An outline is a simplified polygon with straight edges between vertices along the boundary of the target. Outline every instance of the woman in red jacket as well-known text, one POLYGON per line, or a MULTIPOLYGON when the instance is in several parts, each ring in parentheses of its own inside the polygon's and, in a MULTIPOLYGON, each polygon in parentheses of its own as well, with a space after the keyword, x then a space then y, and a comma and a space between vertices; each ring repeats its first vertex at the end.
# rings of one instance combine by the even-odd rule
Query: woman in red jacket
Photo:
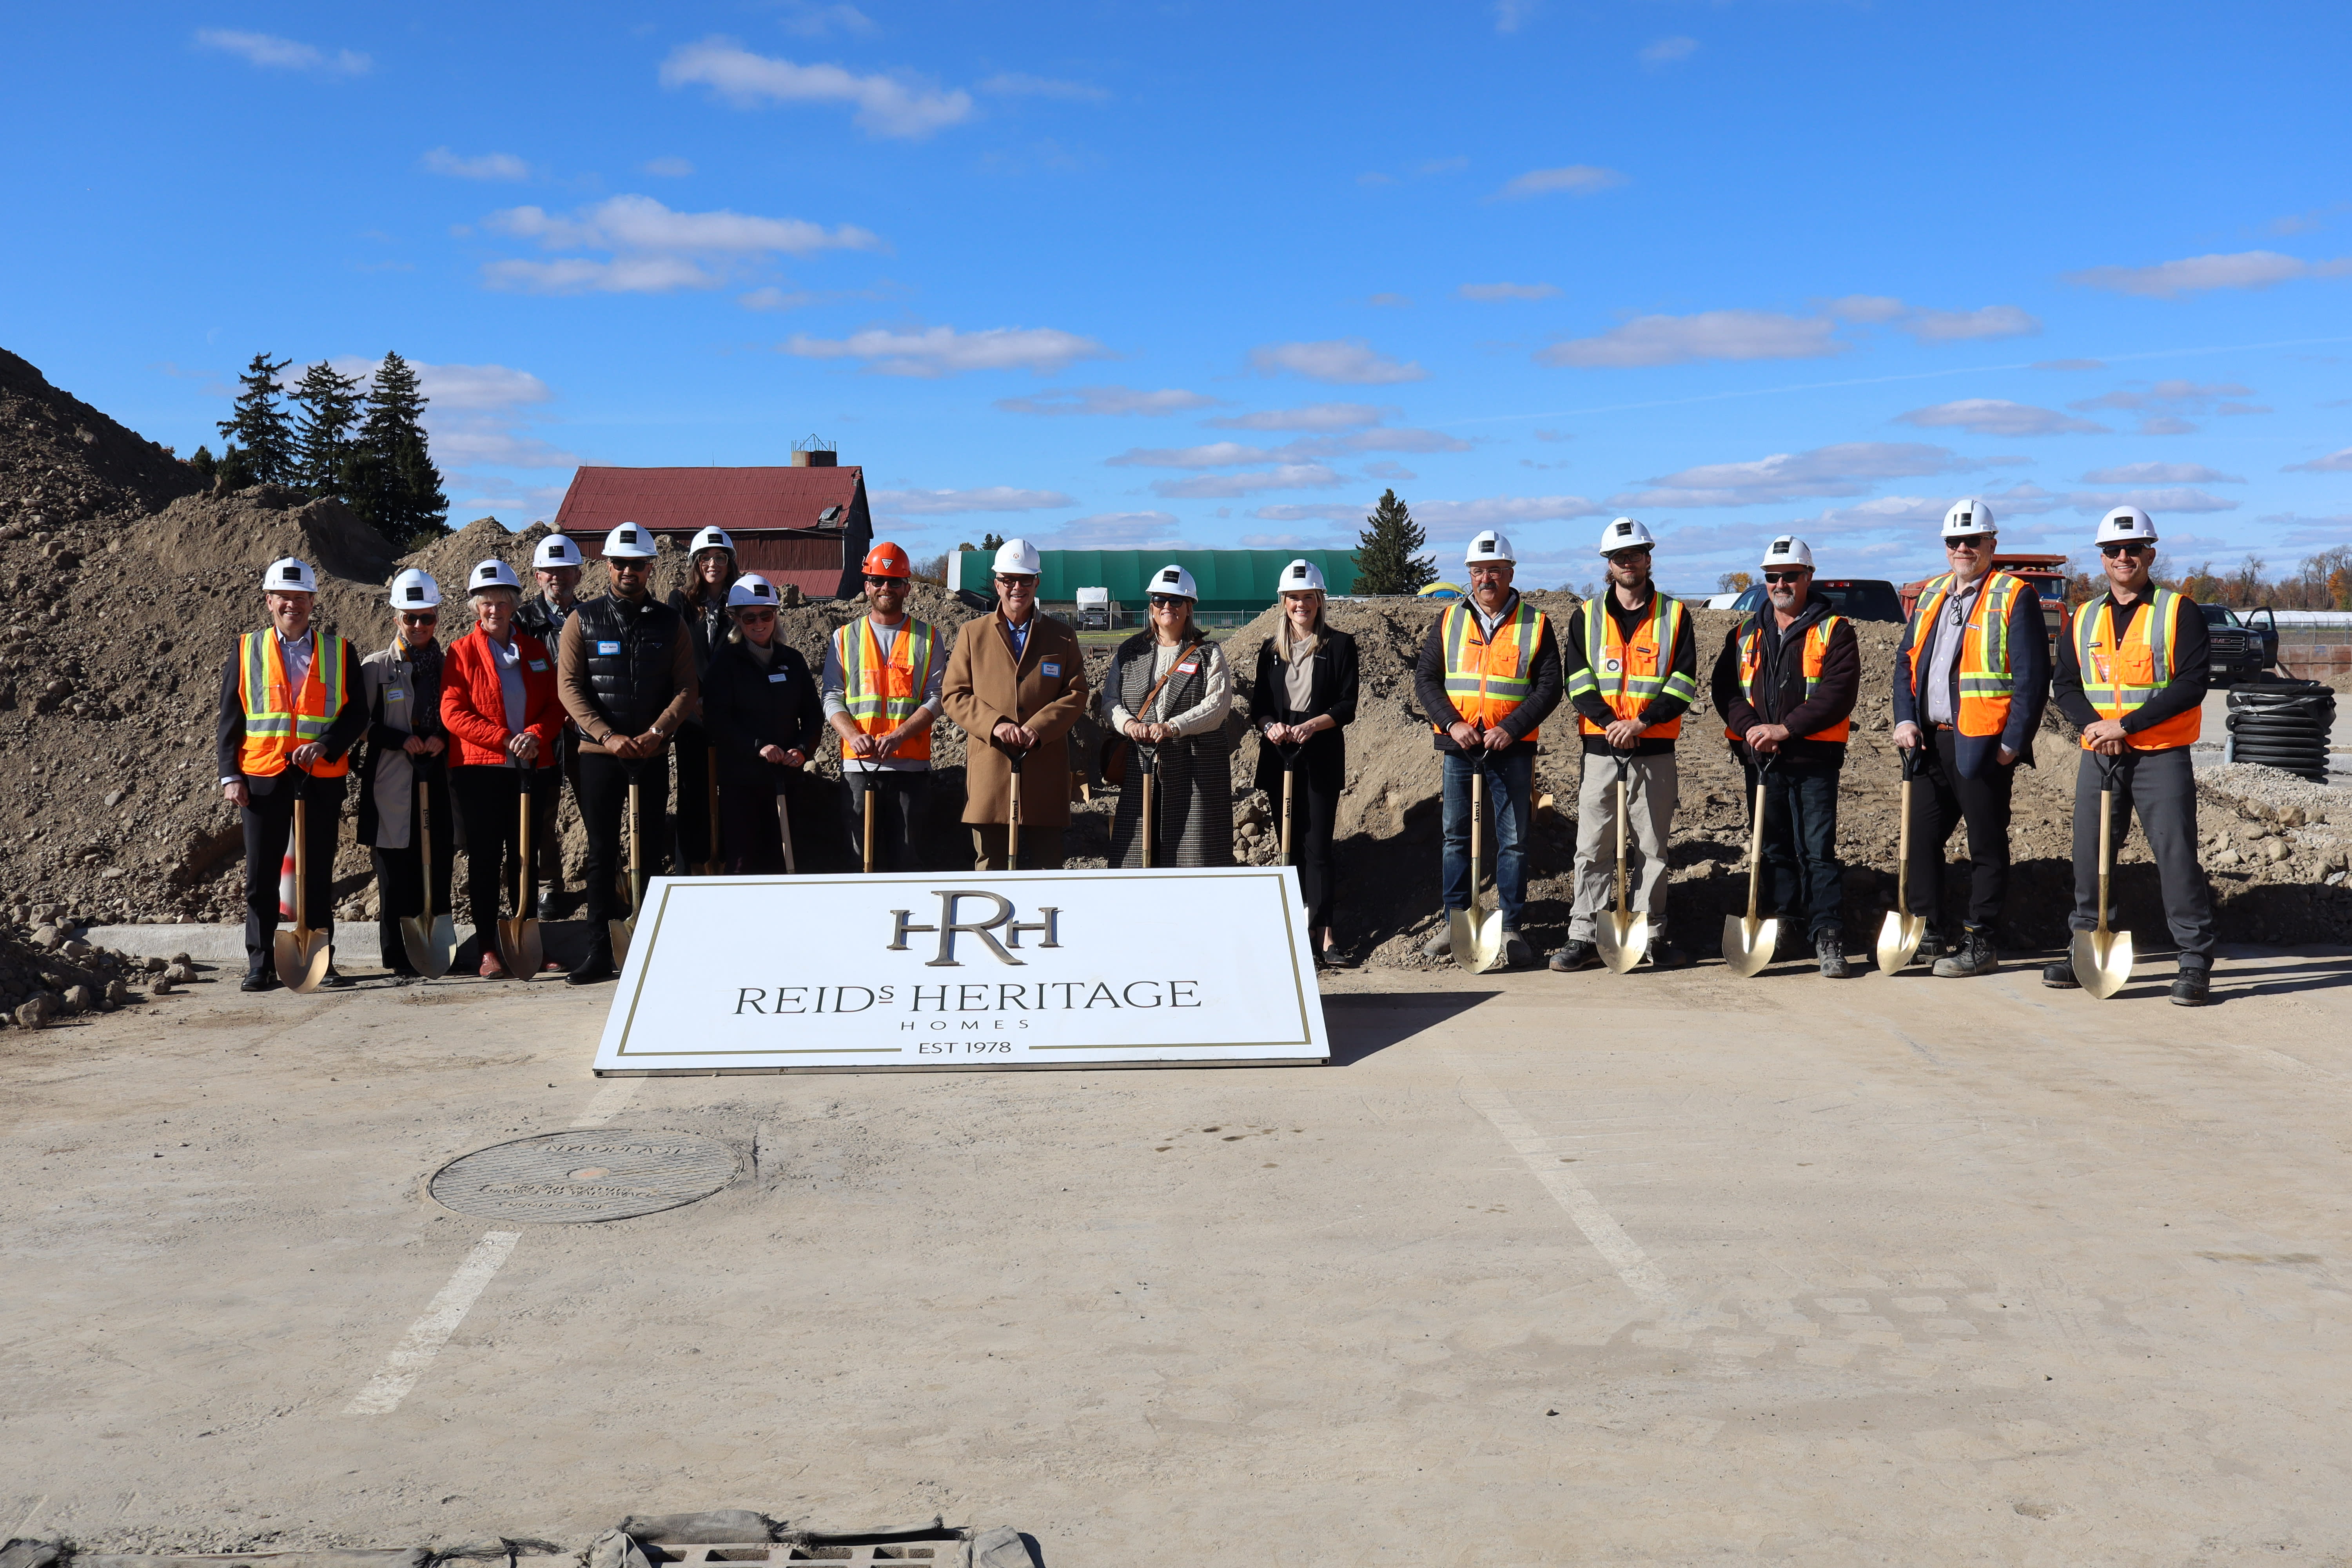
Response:
MULTIPOLYGON (((448 778, 466 837, 469 900, 483 978, 509 978, 499 952, 495 929, 510 874, 520 877, 519 834, 521 800, 531 789, 552 786, 559 733, 564 721, 552 655, 539 639, 514 630, 520 584, 507 563, 494 559, 478 563, 467 578, 478 625, 450 647, 444 660, 441 718, 456 746, 448 778)), ((531 912, 519 900, 517 919, 531 912)))

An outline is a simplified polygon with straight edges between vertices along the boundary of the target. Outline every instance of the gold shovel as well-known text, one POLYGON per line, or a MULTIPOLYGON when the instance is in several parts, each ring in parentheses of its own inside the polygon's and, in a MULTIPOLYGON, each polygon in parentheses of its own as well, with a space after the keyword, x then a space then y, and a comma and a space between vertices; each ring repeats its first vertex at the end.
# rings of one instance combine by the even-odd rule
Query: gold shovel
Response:
POLYGON ((2129 981, 2135 962, 2132 937, 2127 931, 2109 931, 2109 887, 2112 867, 2112 804, 2114 768, 2112 761, 2100 756, 2101 773, 2097 925, 2094 931, 2076 931, 2072 939, 2070 958, 2075 977, 2082 989, 2095 999, 2109 999, 2129 981))
POLYGON ((1473 974, 1485 973, 1495 967, 1503 954, 1500 909, 1482 914, 1478 910, 1478 889, 1483 847, 1484 781, 1486 774, 1483 755, 1472 773, 1472 807, 1470 858, 1471 907, 1449 911, 1450 952, 1459 965, 1473 974))
POLYGON ((430 831, 430 785, 419 778, 415 793, 420 839, 420 877, 425 910, 415 916, 403 917, 400 923, 404 950, 412 966, 427 981, 443 977, 449 971, 456 944, 452 917, 445 912, 436 913, 430 831))
POLYGON ((1926 918, 1907 911, 1907 879, 1911 826, 1910 806, 1919 752, 1909 748, 1902 752, 1898 837, 1898 887, 1896 907, 1885 914, 1875 947, 1876 965, 1882 973, 1892 974, 1905 968, 1913 959, 1925 935, 1926 918))
POLYGON ((1021 786, 1022 783, 1022 765, 1026 752, 1008 752, 1009 771, 1008 847, 1006 870, 1019 871, 1019 842, 1022 816, 1021 786))
POLYGON ((876 790, 870 784, 864 795, 863 829, 863 872, 870 875, 875 871, 877 841, 876 790))
POLYGON ((1616 844, 1616 909, 1606 912, 1594 922, 1595 945, 1605 965, 1614 973, 1624 973, 1637 965, 1646 954, 1652 932, 1646 913, 1636 914, 1628 909, 1626 863, 1629 782, 1631 752, 1620 753, 1620 776, 1617 782, 1615 822, 1616 844))
POLYGON ((497 939, 500 955, 511 978, 528 982, 540 973, 544 955, 539 923, 535 916, 535 881, 531 854, 532 799, 526 773, 520 773, 520 861, 516 917, 498 921, 497 939))
MULTIPOLYGON (((307 802, 298 784, 293 814, 296 905, 296 929, 274 932, 273 946, 277 971, 282 983, 299 994, 315 991, 323 979, 331 959, 330 932, 310 929, 307 919, 307 802)), ((303 783, 307 783, 307 773, 297 770, 303 783)))
POLYGON ((608 920, 608 933, 615 964, 625 963, 644 896, 642 853, 641 785, 635 769, 630 772, 628 804, 630 854, 629 879, 630 912, 626 918, 608 920))
POLYGON ((1759 763, 1754 807, 1754 826, 1751 837, 1749 885, 1746 917, 1726 916, 1721 946, 1727 966, 1742 977, 1753 977, 1769 964, 1776 952, 1778 936, 1778 918, 1759 919, 1758 910, 1766 800, 1766 765, 1759 763))
POLYGON ((1142 775, 1139 830, 1141 840, 1141 867, 1153 869, 1156 813, 1155 801, 1155 785, 1158 765, 1155 747, 1142 775))
POLYGON ((787 797, 782 781, 778 781, 774 801, 783 858, 787 874, 796 874, 796 866, 787 797))

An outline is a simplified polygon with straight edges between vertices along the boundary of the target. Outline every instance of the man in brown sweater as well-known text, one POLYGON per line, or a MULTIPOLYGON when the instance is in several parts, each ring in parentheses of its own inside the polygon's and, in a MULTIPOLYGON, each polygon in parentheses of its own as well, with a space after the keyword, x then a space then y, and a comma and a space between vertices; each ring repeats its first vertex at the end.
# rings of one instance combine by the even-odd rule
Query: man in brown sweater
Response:
POLYGON ((1013 538, 996 552, 993 581, 999 598, 996 609, 961 626, 942 685, 946 714, 968 733, 964 822, 972 826, 977 870, 1060 869, 1064 863, 1063 836, 1069 820, 1070 774, 1066 735, 1088 704, 1084 657, 1076 636, 1066 625, 1036 611, 1036 587, 1042 566, 1037 551, 1024 541, 1013 538), (1021 766, 1021 866, 1010 864, 1007 843, 1014 761, 1021 766))

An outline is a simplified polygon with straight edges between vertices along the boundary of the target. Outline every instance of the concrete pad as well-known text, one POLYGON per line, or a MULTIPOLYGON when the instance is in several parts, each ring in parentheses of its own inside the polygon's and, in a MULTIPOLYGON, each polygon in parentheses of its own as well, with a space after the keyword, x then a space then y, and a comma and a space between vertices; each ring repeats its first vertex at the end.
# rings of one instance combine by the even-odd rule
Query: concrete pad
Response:
POLYGON ((610 989, 457 980, 302 998, 207 985, 124 1014, 7 1039, 0 1155, 2 1530, 68 1534, 108 1552, 424 1545, 506 1534, 581 1544, 626 1513, 738 1505, 805 1523, 1016 1522, 1055 1563, 1543 1561, 1846 1563, 2320 1561, 2352 1551, 2345 1469, 2352 1174, 2352 950, 2231 952, 2208 1011, 2167 1006, 2163 962, 2112 1003, 2042 989, 2026 966, 1970 983, 1870 976, 1836 984, 1789 964, 1743 983, 1713 963, 1676 974, 1337 975, 1328 999, 1336 1065, 1315 1068, 592 1080, 588 1065, 610 989), (702 1204, 605 1226, 493 1226, 440 1210, 423 1183, 457 1153, 564 1127, 698 1132, 737 1151, 737 1181, 702 1204))

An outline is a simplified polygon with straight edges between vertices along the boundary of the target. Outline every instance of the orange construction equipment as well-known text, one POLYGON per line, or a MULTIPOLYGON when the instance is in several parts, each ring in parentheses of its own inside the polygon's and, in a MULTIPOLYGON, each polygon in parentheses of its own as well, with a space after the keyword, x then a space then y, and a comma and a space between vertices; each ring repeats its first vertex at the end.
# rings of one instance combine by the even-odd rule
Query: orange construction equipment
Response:
MULTIPOLYGON (((2067 556, 2061 554, 1996 552, 1989 565, 1992 571, 2005 572, 2026 582, 2037 594, 2041 601, 2053 665, 2059 638, 2072 634, 2073 610, 2068 598, 2067 556)), ((1910 618, 1922 594, 1935 579, 1927 578, 1904 584, 1898 591, 1905 619, 1910 618)))
POLYGON ((894 542, 882 542, 875 544, 866 554, 862 564, 862 571, 866 575, 911 578, 911 564, 906 552, 894 542))

